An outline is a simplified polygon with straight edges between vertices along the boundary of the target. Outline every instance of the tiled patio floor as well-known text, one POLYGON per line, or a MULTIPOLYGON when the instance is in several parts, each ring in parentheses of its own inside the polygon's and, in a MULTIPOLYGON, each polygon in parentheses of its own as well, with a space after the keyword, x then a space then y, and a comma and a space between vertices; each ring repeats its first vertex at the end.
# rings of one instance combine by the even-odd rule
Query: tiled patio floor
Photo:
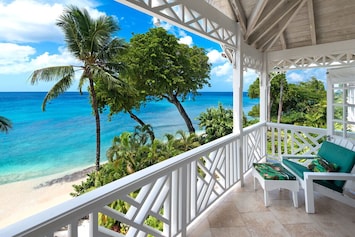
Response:
POLYGON ((263 191, 259 183, 257 186, 257 191, 254 191, 252 175, 248 174, 245 180, 245 186, 241 188, 239 183, 224 197, 210 208, 188 231, 188 237, 248 237, 272 237, 279 236, 286 237, 290 236, 295 237, 306 237, 304 236, 319 237, 323 236, 332 237, 343 237, 347 236, 351 237, 355 236, 355 208, 346 205, 328 198, 324 196, 316 194, 315 209, 316 207, 316 214, 307 214, 305 211, 303 189, 298 194, 299 208, 293 208, 291 191, 285 190, 275 190, 270 192, 270 198, 272 203, 270 207, 264 207, 263 196, 263 191))

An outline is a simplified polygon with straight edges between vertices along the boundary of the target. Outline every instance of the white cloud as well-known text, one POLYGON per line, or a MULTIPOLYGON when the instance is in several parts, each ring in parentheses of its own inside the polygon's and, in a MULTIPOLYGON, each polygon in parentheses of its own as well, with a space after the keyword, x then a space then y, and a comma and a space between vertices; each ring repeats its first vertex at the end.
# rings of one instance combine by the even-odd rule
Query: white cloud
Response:
POLYGON ((311 69, 294 70, 286 72, 286 77, 289 83, 293 83, 297 84, 301 82, 305 82, 310 80, 313 76, 314 77, 318 80, 322 81, 325 85, 326 83, 326 77, 327 79, 326 72, 327 70, 324 68, 309 68, 311 69))
POLYGON ((49 5, 48 3, 44 4, 30 0, 17 0, 8 4, 0 3, 0 41, 21 42, 37 42, 44 39, 47 40, 57 40, 57 38, 62 39, 61 33, 57 27, 53 27, 58 16, 62 13, 63 9, 62 5, 58 4, 49 5))
POLYGON ((219 77, 227 75, 232 75, 233 71, 232 73, 232 67, 231 63, 227 62, 223 63, 225 64, 219 65, 218 65, 212 68, 211 73, 211 74, 216 76, 219 77))
MULTIPOLYGON (((59 28, 55 24, 58 18, 63 12, 64 6, 71 1, 50 1, 20 0, 16 0, 9 3, 0 2, 0 41, 5 42, 38 42, 42 41, 63 42, 63 35, 59 28)), ((81 1, 76 3, 78 7, 85 7, 93 18, 95 18, 100 15, 105 14, 95 9, 91 8, 95 5, 94 2, 88 1, 81 1)))
POLYGON ((35 53, 35 49, 29 46, 24 46, 13 44, 4 44, 0 43, 1 52, 3 47, 7 47, 6 54, 1 54, 0 59, 0 74, 13 74, 30 73, 34 70, 42 68, 51 66, 68 65, 80 65, 80 62, 73 57, 66 49, 59 48, 59 54, 50 54, 46 52, 32 59, 29 57, 35 53))
POLYGON ((227 62, 227 59, 222 56, 222 52, 217 51, 219 50, 214 49, 210 51, 207 54, 207 55, 209 58, 209 63, 218 63, 216 64, 220 63, 224 63, 227 62))
POLYGON ((31 55, 35 54, 36 50, 33 47, 29 46, 24 46, 11 43, 0 43, 0 53, 1 51, 0 58, 0 67, 5 66, 7 66, 13 64, 17 64, 22 63, 28 61, 31 55))
POLYGON ((304 81, 304 80, 303 76, 298 73, 292 72, 288 73, 287 74, 287 78, 290 83, 296 83, 304 81))
POLYGON ((178 41, 178 43, 183 44, 187 44, 185 45, 192 46, 193 44, 193 40, 191 36, 187 36, 180 38, 178 41))
POLYGON ((167 22, 166 22, 154 17, 152 17, 152 21, 153 25, 157 27, 161 27, 165 29, 166 31, 170 31, 173 27, 173 25, 172 25, 167 22))

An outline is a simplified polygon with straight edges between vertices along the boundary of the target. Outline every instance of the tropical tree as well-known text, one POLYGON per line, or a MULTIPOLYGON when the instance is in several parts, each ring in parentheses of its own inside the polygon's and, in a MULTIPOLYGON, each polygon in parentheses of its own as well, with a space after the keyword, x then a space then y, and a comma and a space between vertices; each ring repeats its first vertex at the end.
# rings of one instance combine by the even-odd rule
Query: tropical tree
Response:
MULTIPOLYGON (((152 127, 144 122, 139 116, 132 111, 135 110, 139 110, 141 106, 145 104, 145 94, 140 92, 139 90, 122 90, 121 88, 117 87, 108 88, 107 82, 102 81, 95 84, 95 90, 97 93, 97 99, 99 108, 101 111, 109 107, 109 120, 112 116, 121 112, 128 113, 132 119, 136 121, 142 128, 146 129, 149 134, 152 141, 156 138, 152 127)), ((124 79, 126 84, 128 85, 133 82, 123 75, 122 79, 124 79)), ((134 84, 129 87, 134 88, 134 84)))
POLYGON ((56 81, 55 85, 49 90, 44 99, 42 105, 42 110, 45 111, 46 103, 67 90, 73 83, 75 79, 75 70, 81 70, 82 73, 80 77, 79 86, 80 94, 82 91, 82 86, 88 81, 88 89, 90 96, 91 104, 95 118, 96 126, 96 163, 95 161, 96 170, 100 170, 100 118, 95 89, 95 83, 101 80, 106 81, 112 87, 119 87, 124 86, 117 76, 117 72, 122 68, 122 64, 114 61, 115 56, 124 48, 124 44, 122 40, 117 38, 113 38, 113 34, 120 29, 113 17, 103 15, 94 20, 90 15, 86 9, 82 10, 74 6, 69 6, 59 18, 56 24, 63 30, 68 49, 73 54, 75 58, 83 63, 79 66, 69 65, 48 67, 34 71, 30 77, 31 83, 34 84, 41 80, 46 81, 56 81))
POLYGON ((0 132, 8 133, 9 129, 13 128, 12 127, 12 122, 8 119, 6 117, 0 116, 0 132))
POLYGON ((134 80, 135 86, 140 92, 145 93, 145 96, 151 99, 160 100, 165 99, 169 102, 175 105, 185 122, 190 133, 194 133, 195 130, 190 119, 181 102, 190 96, 192 100, 197 93, 197 90, 202 88, 206 85, 210 85, 208 81, 211 66, 208 62, 208 58, 203 48, 199 48, 195 46, 191 47, 184 44, 179 44, 177 39, 174 35, 168 34, 164 28, 151 28, 146 34, 136 34, 131 38, 128 51, 123 60, 128 67, 130 79, 134 80))
MULTIPOLYGON (((305 125, 316 127, 324 127, 326 124, 326 91, 323 82, 313 77, 310 80, 296 84, 287 84, 283 75, 284 74, 278 74, 271 82, 270 94, 271 102, 271 109, 268 109, 271 113, 270 117, 275 119, 277 117, 279 121, 290 124, 305 125), (282 114, 282 120, 281 117, 281 112, 282 114)), ((248 95, 252 98, 259 97, 259 78, 248 88, 248 95)), ((259 110, 254 106, 248 115, 256 116, 259 110)))
MULTIPOLYGON (((285 98, 285 95, 288 90, 288 84, 287 82, 285 73, 270 73, 269 77, 271 78, 270 81, 270 90, 268 94, 269 98, 268 99, 268 121, 271 121, 272 115, 277 115, 277 120, 279 124, 281 120, 281 116, 283 112, 283 106, 285 98)), ((248 91, 248 96, 251 98, 259 98, 260 96, 260 79, 258 78, 249 86, 248 91)), ((253 113, 255 116, 255 112, 253 109, 253 113)))

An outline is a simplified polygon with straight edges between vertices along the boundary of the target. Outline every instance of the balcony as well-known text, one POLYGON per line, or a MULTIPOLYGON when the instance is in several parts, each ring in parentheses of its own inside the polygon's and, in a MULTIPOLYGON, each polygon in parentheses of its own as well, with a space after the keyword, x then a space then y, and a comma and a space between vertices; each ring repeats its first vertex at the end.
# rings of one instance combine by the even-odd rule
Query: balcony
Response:
POLYGON ((242 134, 231 134, 116 181, 10 226, 0 231, 0 236, 80 236, 82 219, 86 216, 87 236, 233 236, 237 233, 247 236, 273 236, 277 235, 288 236, 307 235, 311 233, 316 236, 350 236, 355 230, 354 221, 355 215, 354 209, 321 196, 317 196, 316 207, 317 215, 306 214, 304 207, 303 191, 299 192, 300 207, 296 209, 292 205, 289 192, 285 190, 271 192, 272 205, 268 208, 264 207, 261 188, 254 192, 252 179, 249 173, 252 163, 268 159, 278 159, 280 154, 299 154, 303 152, 310 154, 317 150, 322 139, 326 138, 326 130, 322 129, 267 123, 260 123, 244 129, 242 134), (128 226, 125 235, 114 232, 99 225, 101 212, 128 226), (130 208, 125 212, 118 212, 107 205, 117 200, 127 203, 130 208), (144 222, 149 217, 155 217, 163 223, 163 229, 158 231, 144 222), (267 155, 267 139, 271 141, 271 147, 267 155), (58 232, 61 228, 65 231, 58 232))

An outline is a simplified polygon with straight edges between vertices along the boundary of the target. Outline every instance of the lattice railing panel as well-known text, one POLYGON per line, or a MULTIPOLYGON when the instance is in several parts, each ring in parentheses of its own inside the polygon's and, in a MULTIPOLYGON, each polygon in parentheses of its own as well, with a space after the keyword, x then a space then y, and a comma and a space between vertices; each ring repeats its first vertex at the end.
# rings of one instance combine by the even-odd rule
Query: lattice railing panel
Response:
POLYGON ((344 66, 348 66, 355 65, 355 51, 351 52, 339 53, 319 56, 311 56, 295 58, 282 59, 275 61, 269 62, 269 67, 271 71, 274 68, 282 68, 282 70, 298 69, 311 68, 320 68, 320 67, 324 68, 344 66))
POLYGON ((308 127, 287 125, 283 124, 268 123, 268 138, 271 142, 271 146, 269 149, 268 154, 269 158, 273 159, 280 160, 281 155, 303 155, 316 154, 319 149, 321 144, 326 138, 326 130, 308 127))
POLYGON ((201 34, 220 43, 224 43, 232 46, 236 46, 236 29, 230 25, 234 25, 233 21, 211 6, 208 3, 204 2, 199 3, 199 6, 195 6, 195 3, 191 1, 181 0, 161 0, 157 1, 137 0, 117 0, 119 2, 155 16, 162 19, 166 20, 178 25, 183 28, 186 28, 193 32, 201 34))
POLYGON ((264 135, 264 127, 260 126, 255 129, 251 129, 251 131, 247 131, 243 137, 243 147, 244 163, 243 172, 245 172, 251 168, 253 163, 259 162, 260 161, 267 156, 266 155, 264 148, 263 150, 264 146, 265 143, 263 133, 264 135))

